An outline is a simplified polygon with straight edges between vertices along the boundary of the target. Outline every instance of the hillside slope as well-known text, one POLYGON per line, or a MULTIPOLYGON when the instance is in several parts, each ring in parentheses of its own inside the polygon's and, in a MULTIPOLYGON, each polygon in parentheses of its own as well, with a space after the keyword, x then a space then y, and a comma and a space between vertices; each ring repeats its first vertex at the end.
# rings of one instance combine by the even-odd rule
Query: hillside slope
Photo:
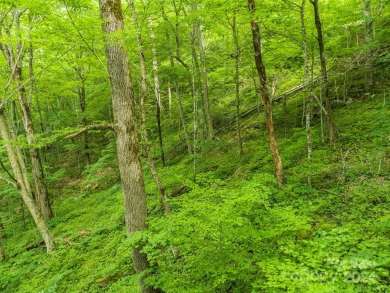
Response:
POLYGON ((81 183, 71 181, 57 194, 54 206, 55 218, 49 222, 59 249, 47 256, 39 242, 39 235, 28 218, 24 227, 20 222, 22 215, 15 198, 8 199, 9 210, 4 219, 6 239, 4 244, 8 258, 0 263, 0 292, 138 292, 137 279, 133 274, 129 251, 139 241, 145 241, 147 252, 155 271, 149 282, 171 292, 388 292, 390 284, 389 273, 390 265, 389 162, 390 104, 385 93, 356 99, 347 105, 335 105, 335 121, 338 131, 337 145, 330 147, 321 143, 320 117, 314 117, 312 132, 313 141, 312 186, 307 186, 306 133, 304 128, 291 126, 300 124, 300 97, 289 99, 286 110, 276 107, 275 112, 281 153, 285 166, 288 185, 282 190, 278 189, 272 174, 273 170, 262 119, 257 115, 247 116, 243 122, 244 157, 239 161, 236 154, 234 128, 204 147, 204 151, 196 157, 197 181, 193 181, 193 158, 184 157, 181 161, 159 170, 169 192, 176 195, 169 199, 172 212, 168 219, 161 213, 156 196, 157 191, 147 169, 145 169, 150 212, 149 231, 126 240, 121 189, 116 172, 106 166, 112 152, 92 167, 81 183), (185 193, 174 192, 181 188, 185 193))

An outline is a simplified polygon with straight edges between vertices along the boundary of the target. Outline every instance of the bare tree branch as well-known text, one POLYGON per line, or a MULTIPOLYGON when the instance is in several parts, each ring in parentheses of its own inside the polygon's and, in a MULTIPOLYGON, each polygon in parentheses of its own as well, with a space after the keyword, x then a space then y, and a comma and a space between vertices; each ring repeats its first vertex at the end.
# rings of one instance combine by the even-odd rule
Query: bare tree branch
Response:
POLYGON ((14 181, 8 179, 4 177, 0 174, 0 180, 4 182, 9 185, 13 186, 14 188, 18 189, 18 184, 14 181))
POLYGON ((187 69, 189 69, 189 65, 184 62, 179 56, 171 56, 174 58, 184 67, 187 69))
POLYGON ((65 139, 72 139, 86 132, 93 130, 110 130, 115 131, 115 125, 113 124, 96 124, 94 125, 90 125, 75 133, 67 136, 66 135, 65 139))
POLYGON ((1 160, 0 161, 0 165, 1 167, 7 174, 12 180, 16 182, 16 180, 12 174, 10 173, 1 160))

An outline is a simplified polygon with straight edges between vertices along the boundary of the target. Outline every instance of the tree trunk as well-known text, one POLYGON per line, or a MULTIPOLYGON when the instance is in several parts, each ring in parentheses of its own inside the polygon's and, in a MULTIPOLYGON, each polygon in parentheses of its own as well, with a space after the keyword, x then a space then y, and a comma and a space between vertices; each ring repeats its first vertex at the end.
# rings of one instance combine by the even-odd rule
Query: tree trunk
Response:
POLYGON ((139 28, 137 15, 135 9, 133 0, 128 1, 131 11, 135 29, 137 34, 137 45, 138 45, 140 61, 141 79, 140 105, 141 111, 141 122, 140 126, 141 130, 141 136, 144 143, 144 148, 149 168, 152 175, 159 191, 159 198, 161 206, 167 216, 170 212, 169 206, 167 201, 167 197, 166 190, 163 184, 155 166, 151 153, 150 146, 150 142, 148 137, 146 124, 145 103, 147 96, 148 88, 147 84, 145 56, 143 48, 142 36, 139 28))
POLYGON ((161 114, 162 104, 160 90, 160 86, 158 72, 158 63, 156 50, 155 43, 155 38, 153 28, 153 23, 150 19, 149 21, 149 25, 151 30, 150 35, 151 41, 152 39, 153 67, 154 89, 156 104, 156 117, 158 132, 158 136, 159 140, 160 148, 161 159, 163 167, 165 167, 165 156, 163 144, 162 128, 161 123, 161 114))
POLYGON ((234 10, 233 15, 232 28, 234 43, 234 47, 235 53, 234 57, 235 61, 235 74, 234 78, 235 82, 235 90, 236 112, 236 129, 237 135, 238 155, 241 160, 243 153, 243 148, 241 136, 240 113, 240 95, 239 72, 239 66, 240 50, 238 42, 237 19, 236 10, 234 10))
MULTIPOLYGON (((52 217, 53 215, 51 208, 47 187, 44 181, 44 176, 40 154, 38 149, 34 145, 34 136, 35 132, 33 126, 32 117, 26 95, 26 91, 22 81, 22 69, 23 43, 19 40, 16 45, 16 49, 13 48, 11 43, 7 45, 1 44, 2 51, 6 59, 18 92, 18 99, 21 111, 21 115, 28 144, 29 144, 29 151, 31 159, 35 191, 35 198, 44 219, 46 220, 52 217)), ((21 13, 15 8, 14 15, 15 33, 16 37, 20 37, 20 21, 21 13)), ((32 56, 30 56, 29 65, 32 71, 32 56)), ((30 95, 33 96, 33 88, 34 84, 32 84, 30 95)), ((32 52, 32 46, 30 43, 30 55, 32 52)))
POLYGON ((6 257, 4 249, 3 242, 5 238, 5 233, 4 224, 3 226, 1 211, 0 214, 0 261, 5 259, 6 257))
POLYGON ((49 198, 47 187, 44 181, 44 176, 41 158, 39 151, 34 145, 35 142, 34 139, 35 132, 33 126, 31 112, 27 102, 24 85, 22 87, 22 74, 21 61, 16 69, 14 78, 16 87, 19 89, 18 96, 19 103, 21 110, 24 127, 27 138, 28 144, 30 145, 29 149, 32 165, 32 175, 33 173, 36 200, 38 204, 43 217, 45 220, 50 219, 53 215, 50 203, 49 198))
POLYGON ((362 0, 364 9, 365 23, 365 42, 366 48, 365 77, 365 89, 368 93, 372 90, 373 84, 373 70, 372 51, 370 47, 371 46, 372 38, 372 27, 373 23, 371 9, 371 0, 362 0))
POLYGON ((202 103, 203 104, 206 121, 207 131, 207 138, 211 141, 214 137, 214 130, 212 121, 212 117, 210 107, 209 91, 208 82, 208 78, 206 64, 206 59, 204 39, 203 35, 199 27, 198 40, 199 55, 201 66, 201 73, 203 98, 202 103))
MULTIPOLYGON (((187 150, 189 155, 192 155, 192 149, 190 137, 189 133, 188 133, 184 110, 181 97, 179 84, 177 80, 175 80, 175 84, 177 101, 178 105, 179 113, 180 118, 187 146, 187 150)), ((182 3, 180 1, 180 5, 181 6, 177 7, 176 2, 173 2, 174 9, 176 18, 175 25, 173 29, 175 33, 176 58, 181 61, 179 32, 180 31, 179 18, 180 11, 182 3)), ((171 62, 171 66, 173 67, 175 63, 171 62)), ((163 18, 167 21, 167 17, 163 18)), ((165 10, 161 10, 164 12, 165 14, 165 10)), ((186 69, 190 69, 187 66, 186 69)))
MULTIPOLYGON (((193 23, 192 32, 192 37, 191 48, 197 76, 197 81, 200 93, 201 100, 204 125, 205 130, 206 138, 210 140, 214 138, 214 130, 212 122, 212 117, 210 109, 209 91, 208 84, 208 77, 207 75, 205 47, 203 36, 200 26, 196 18, 193 23), (199 53, 200 66, 198 60, 197 49, 199 53)), ((191 8, 194 13, 197 13, 197 5, 196 1, 191 1, 191 8)))
POLYGON ((277 140, 276 135, 274 130, 272 110, 272 104, 267 86, 267 82, 266 73, 262 58, 261 45, 261 40, 260 31, 258 23, 254 20, 255 8, 256 10, 254 0, 248 0, 248 8, 250 13, 252 14, 251 27, 253 39, 254 54, 256 66, 258 72, 260 83, 260 90, 264 105, 265 111, 266 124, 269 136, 269 143, 273 159, 276 177, 280 187, 285 184, 285 179, 282 162, 277 145, 277 140))
MULTIPOLYGON (((124 40, 118 37, 118 32, 123 33, 124 27, 122 9, 120 0, 99 0, 101 16, 103 20, 102 29, 106 34, 105 41, 105 51, 111 85, 114 121, 116 125, 116 133, 117 155, 124 195, 125 215, 126 228, 129 235, 137 231, 143 230, 147 228, 146 220, 147 216, 146 195, 140 157, 137 132, 134 93, 130 72, 127 52, 124 47, 124 40)), ((132 251, 131 255, 136 273, 142 273, 150 267, 147 257, 142 251, 142 244, 132 251)), ((139 281, 141 292, 159 292, 159 290, 149 287, 144 284, 145 274, 139 281)))
POLYGON ((311 166, 312 148, 311 129, 311 119, 312 105, 312 101, 313 97, 310 96, 307 101, 306 110, 306 125, 307 145, 307 154, 308 170, 308 174, 307 178, 308 182, 308 184, 310 187, 312 183, 311 176, 311 166))
POLYGON ((188 154, 191 155, 193 154, 190 138, 189 134, 188 133, 186 122, 184 114, 184 110, 181 97, 180 88, 177 81, 176 81, 175 85, 176 89, 177 105, 178 104, 180 120, 182 125, 186 143, 187 147, 188 154))
MULTIPOLYGON (((80 108, 82 112, 82 123, 83 127, 87 127, 88 123, 87 119, 85 115, 86 109, 86 98, 85 85, 84 81, 83 81, 81 86, 79 86, 78 91, 80 106, 80 108)), ((83 133, 83 140, 85 156, 86 161, 89 166, 91 164, 91 160, 89 144, 89 139, 88 132, 83 133)))
MULTIPOLYGON (((88 123, 86 115, 86 95, 85 78, 84 74, 83 69, 82 67, 78 67, 76 70, 79 79, 81 84, 77 87, 77 89, 79 100, 79 104, 81 112, 82 118, 82 124, 84 128, 87 127, 88 123)), ((83 137, 84 153, 87 164, 90 165, 91 163, 90 151, 89 146, 89 139, 88 132, 84 132, 83 137)), ((81 54, 80 52, 80 57, 77 58, 81 58, 81 54)))
POLYGON ((22 198, 31 214, 38 229, 46 245, 46 248, 48 253, 54 250, 55 246, 52 234, 46 225, 44 219, 32 194, 26 167, 19 146, 11 142, 16 141, 16 137, 8 117, 6 115, 4 109, 0 109, 0 132, 5 143, 7 152, 18 188, 22 198))
POLYGON ((315 23, 317 31, 317 36, 319 48, 320 57, 321 65, 321 71, 324 90, 325 101, 327 114, 328 141, 330 145, 334 144, 335 140, 334 126, 333 121, 332 115, 331 100, 329 96, 329 84, 326 63, 324 45, 322 27, 319 11, 318 0, 310 0, 314 8, 315 19, 315 23))
POLYGON ((307 50, 307 38, 305 22, 305 12, 306 0, 302 0, 302 2, 300 8, 300 15, 301 29, 302 41, 302 45, 301 49, 303 54, 304 62, 304 69, 305 79, 306 85, 309 81, 309 66, 307 50))

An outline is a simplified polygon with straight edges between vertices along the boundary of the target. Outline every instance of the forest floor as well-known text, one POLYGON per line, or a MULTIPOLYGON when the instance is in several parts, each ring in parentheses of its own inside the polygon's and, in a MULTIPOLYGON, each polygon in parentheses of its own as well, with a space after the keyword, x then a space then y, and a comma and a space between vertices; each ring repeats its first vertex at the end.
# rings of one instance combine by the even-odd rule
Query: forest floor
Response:
MULTIPOLYGON (((181 159, 168 158, 168 167, 158 169, 170 194, 182 186, 186 186, 188 192, 169 199, 172 211, 170 219, 166 220, 159 207, 156 188, 147 168, 145 172, 150 216, 149 220, 150 230, 146 236, 150 244, 145 247, 154 264, 158 263, 162 268, 159 274, 163 283, 172 278, 172 284, 166 285, 167 292, 184 292, 192 286, 192 292, 202 292, 202 280, 211 288, 209 292, 228 292, 227 282, 217 284, 221 277, 242 281, 254 271, 236 264, 230 273, 223 262, 214 269, 217 279, 200 273, 210 265, 206 260, 216 254, 222 235, 218 229, 223 226, 227 234, 223 243, 231 258, 245 261, 243 255, 238 254, 229 245, 246 245, 248 251, 258 249, 249 238, 241 238, 243 234, 249 234, 247 219, 262 219, 264 243, 278 243, 277 257, 279 261, 272 268, 258 262, 265 277, 256 285, 255 276, 247 282, 253 284, 252 292, 279 292, 281 269, 297 271, 304 265, 318 267, 331 255, 350 267, 359 266, 344 260, 363 259, 369 261, 365 268, 359 268, 359 272, 372 269, 376 277, 371 282, 349 283, 344 292, 385 292, 389 289, 390 245, 390 204, 389 200, 390 188, 390 99, 384 93, 357 98, 347 105, 335 104, 334 117, 337 128, 337 143, 332 147, 321 142, 320 117, 314 116, 312 129, 313 147, 311 170, 312 186, 307 186, 306 133, 304 127, 290 127, 301 124, 301 100, 298 96, 288 101, 286 109, 275 107, 280 150, 288 183, 282 191, 278 191, 272 173, 272 160, 268 147, 263 118, 257 114, 247 117, 243 122, 244 155, 240 161, 237 157, 234 126, 215 141, 208 142, 196 158, 197 182, 193 182, 193 159, 183 155, 181 159), (180 278, 174 273, 176 269, 169 266, 169 257, 161 258, 169 249, 168 242, 178 247, 186 260, 181 266, 180 278), (251 212, 260 207, 268 211, 267 219, 251 212), (192 282, 184 268, 192 269, 192 282), (282 261, 289 257, 289 266, 282 261), (306 258, 305 249, 311 253, 306 258), (250 198, 259 195, 257 201, 250 198)), ((23 225, 21 209, 16 206, 5 221, 6 233, 5 248, 8 259, 0 263, 0 292, 138 292, 137 279, 134 275, 129 252, 134 240, 126 239, 121 186, 114 168, 105 166, 100 160, 80 181, 67 181, 62 190, 53 190, 55 218, 49 221, 58 249, 46 256, 38 232, 28 218, 23 225)), ((329 291, 322 291, 319 285, 308 287, 307 292, 336 292, 341 283, 333 283, 334 291, 326 284, 329 291)), ((297 293, 305 290, 285 280, 284 288, 295 288, 297 293)))

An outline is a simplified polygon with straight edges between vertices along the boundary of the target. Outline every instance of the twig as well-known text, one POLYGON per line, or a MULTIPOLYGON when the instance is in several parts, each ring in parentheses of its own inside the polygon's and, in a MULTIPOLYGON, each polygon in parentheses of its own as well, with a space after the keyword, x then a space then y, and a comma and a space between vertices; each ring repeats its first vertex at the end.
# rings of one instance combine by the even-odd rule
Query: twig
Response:
POLYGON ((75 46, 75 45, 68 50, 57 58, 51 62, 46 66, 34 75, 21 85, 19 87, 0 103, 0 110, 2 110, 9 99, 13 97, 16 93, 33 79, 39 75, 52 65, 62 58, 65 55, 72 50, 75 46))

